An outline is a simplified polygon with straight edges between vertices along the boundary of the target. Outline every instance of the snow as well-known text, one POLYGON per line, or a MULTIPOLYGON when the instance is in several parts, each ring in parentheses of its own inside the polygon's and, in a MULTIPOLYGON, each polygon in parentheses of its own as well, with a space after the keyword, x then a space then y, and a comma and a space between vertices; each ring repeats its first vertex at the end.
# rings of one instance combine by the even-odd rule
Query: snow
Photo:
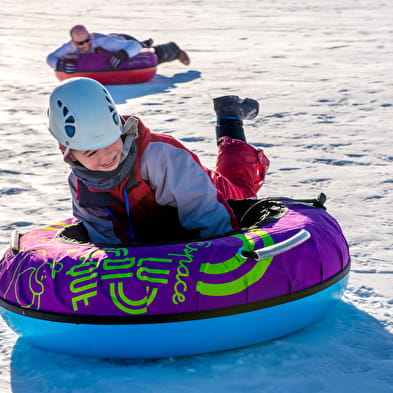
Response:
POLYGON ((206 165, 213 166, 215 159, 213 97, 231 93, 261 100, 262 114, 246 124, 248 141, 263 148, 272 162, 261 196, 315 197, 321 190, 328 195, 328 211, 339 220, 350 244, 352 267, 348 288, 342 300, 323 320, 299 332, 273 341, 231 351, 182 358, 119 361, 73 357, 44 351, 24 343, 0 319, 0 392, 26 393, 171 392, 260 393, 292 393, 393 392, 393 330, 392 237, 393 233, 392 128, 392 25, 393 3, 386 0, 246 0, 242 2, 226 0, 152 0, 148 2, 119 0, 108 2, 70 0, 66 2, 2 0, 2 23, 0 29, 0 174, 0 247, 5 248, 12 229, 23 231, 70 216, 70 201, 66 178, 68 170, 47 130, 46 110, 49 93, 59 83, 45 62, 46 55, 68 39, 68 29, 76 23, 85 24, 91 31, 128 33, 144 39, 152 37, 157 44, 174 40, 189 52, 192 63, 187 68, 178 62, 160 65, 156 78, 146 84, 108 87, 123 114, 138 114, 153 131, 172 133, 197 153, 206 165))

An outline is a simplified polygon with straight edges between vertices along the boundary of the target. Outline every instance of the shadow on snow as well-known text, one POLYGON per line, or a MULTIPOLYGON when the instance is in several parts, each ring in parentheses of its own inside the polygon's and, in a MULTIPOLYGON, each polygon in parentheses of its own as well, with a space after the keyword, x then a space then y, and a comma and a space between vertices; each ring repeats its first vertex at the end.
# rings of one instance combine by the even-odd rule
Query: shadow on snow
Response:
POLYGON ((388 332, 377 319, 349 304, 341 301, 324 319, 300 331, 272 341, 234 350, 184 357, 153 360, 115 360, 75 357, 68 355, 48 352, 31 346, 23 339, 19 338, 14 347, 11 360, 11 384, 13 393, 34 393, 80 391, 92 392, 101 391, 122 393, 135 391, 166 393, 177 391, 198 392, 210 385, 209 391, 221 392, 244 391, 249 389, 256 392, 275 391, 278 379, 289 387, 298 384, 307 385, 312 381, 325 387, 321 391, 338 392, 347 391, 348 386, 354 387, 357 392, 368 392, 367 380, 373 380, 375 392, 389 392, 393 382, 393 377, 389 380, 390 370, 389 366, 393 351, 393 335, 388 332))
POLYGON ((116 104, 124 104, 129 99, 160 93, 164 93, 172 89, 176 88, 178 84, 190 82, 201 77, 200 71, 190 70, 182 73, 178 73, 170 77, 163 76, 157 73, 152 80, 148 82, 136 84, 120 85, 110 85, 106 86, 113 98, 116 104))

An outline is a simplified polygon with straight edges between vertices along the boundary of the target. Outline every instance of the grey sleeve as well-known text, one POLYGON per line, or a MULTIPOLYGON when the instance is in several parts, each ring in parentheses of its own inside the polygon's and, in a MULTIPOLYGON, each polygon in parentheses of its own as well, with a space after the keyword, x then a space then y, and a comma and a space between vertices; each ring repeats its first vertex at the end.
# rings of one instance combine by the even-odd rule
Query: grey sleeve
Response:
POLYGON ((75 53, 79 53, 76 47, 69 42, 63 45, 48 55, 46 60, 49 66, 54 69, 56 68, 57 62, 59 59, 67 55, 75 53))

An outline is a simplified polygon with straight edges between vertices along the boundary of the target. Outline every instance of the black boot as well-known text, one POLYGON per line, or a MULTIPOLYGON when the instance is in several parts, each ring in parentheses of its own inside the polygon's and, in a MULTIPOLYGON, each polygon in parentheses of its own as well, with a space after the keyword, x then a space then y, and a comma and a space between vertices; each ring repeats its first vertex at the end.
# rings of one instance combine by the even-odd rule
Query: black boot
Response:
POLYGON ((217 116, 216 135, 218 143, 223 136, 227 136, 231 138, 246 141, 243 126, 243 120, 250 120, 255 118, 259 111, 259 103, 255 100, 248 98, 242 99, 238 96, 230 95, 228 96, 224 96, 213 99, 215 112, 217 116))
POLYGON ((170 43, 158 45, 154 47, 158 60, 158 64, 165 62, 169 62, 175 60, 179 60, 182 64, 187 65, 191 62, 186 52, 181 49, 175 42, 170 42, 170 43))
POLYGON ((248 98, 242 99, 240 97, 233 95, 227 95, 229 96, 224 96, 213 99, 214 105, 214 109, 218 118, 234 118, 240 120, 249 120, 254 119, 257 115, 259 111, 259 104, 256 100, 248 98))

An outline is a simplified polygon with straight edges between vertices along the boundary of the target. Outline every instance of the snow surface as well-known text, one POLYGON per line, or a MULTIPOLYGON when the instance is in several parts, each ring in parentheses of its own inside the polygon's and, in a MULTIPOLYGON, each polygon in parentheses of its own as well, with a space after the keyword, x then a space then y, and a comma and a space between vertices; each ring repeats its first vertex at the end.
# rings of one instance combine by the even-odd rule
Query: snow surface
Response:
POLYGON ((0 35, 0 175, 0 247, 5 248, 12 229, 23 231, 70 216, 70 201, 66 178, 68 172, 47 129, 46 109, 49 93, 59 83, 45 62, 46 55, 68 39, 68 28, 77 23, 85 24, 91 31, 129 33, 142 39, 153 38, 157 44, 175 40, 189 52, 192 63, 188 68, 177 62, 161 65, 155 78, 147 84, 109 87, 122 113, 139 115, 152 130, 173 134, 197 153, 205 164, 213 167, 215 159, 213 97, 230 94, 257 98, 262 104, 262 115, 247 124, 247 135, 250 142, 263 148, 272 162, 261 196, 315 197, 321 190, 328 195, 328 211, 339 220, 350 244, 352 263, 349 285, 342 301, 321 321, 297 333, 269 342, 232 351, 188 357, 150 361, 114 361, 80 358, 47 352, 27 345, 0 320, 0 393, 38 393, 149 392, 280 393, 393 392, 393 276, 392 257, 393 216, 392 125, 393 3, 388 0, 305 0, 298 2, 287 0, 202 0, 96 1, 2 0, 0 35))

